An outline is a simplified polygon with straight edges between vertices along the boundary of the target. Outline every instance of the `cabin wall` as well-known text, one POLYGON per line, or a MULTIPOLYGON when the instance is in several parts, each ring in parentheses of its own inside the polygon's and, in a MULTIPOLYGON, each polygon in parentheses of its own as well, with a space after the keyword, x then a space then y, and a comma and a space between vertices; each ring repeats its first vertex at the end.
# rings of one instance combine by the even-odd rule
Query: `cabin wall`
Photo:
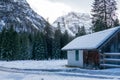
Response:
POLYGON ((116 52, 120 52, 120 32, 118 32, 108 43, 101 48, 101 49, 103 53, 106 52, 110 52, 111 53, 116 52))
POLYGON ((79 54, 77 55, 79 56, 77 61, 76 59, 76 50, 71 50, 73 51, 67 51, 68 64, 68 66, 72 66, 83 67, 83 50, 78 50, 79 54))
POLYGON ((84 52, 84 67, 92 68, 97 67, 99 67, 99 55, 98 51, 93 51, 87 50, 85 51, 84 52))
POLYGON ((104 45, 101 49, 101 54, 100 61, 100 65, 105 68, 108 67, 120 67, 120 32, 119 32, 115 35, 114 36, 106 45, 104 45))

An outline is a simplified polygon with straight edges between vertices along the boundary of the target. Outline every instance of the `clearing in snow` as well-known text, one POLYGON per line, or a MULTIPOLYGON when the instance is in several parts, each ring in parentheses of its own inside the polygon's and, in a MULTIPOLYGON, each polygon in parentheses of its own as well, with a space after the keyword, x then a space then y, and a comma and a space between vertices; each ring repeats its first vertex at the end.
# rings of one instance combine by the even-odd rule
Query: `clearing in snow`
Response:
POLYGON ((0 70, 1 70, 0 73, 1 77, 0 75, 0 80, 120 80, 120 68, 115 68, 100 70, 94 70, 84 69, 76 68, 66 67, 65 65, 67 64, 67 60, 57 60, 41 61, 35 61, 29 60, 31 61, 8 61, 10 62, 4 61, 0 61, 0 67, 1 65, 0 70))

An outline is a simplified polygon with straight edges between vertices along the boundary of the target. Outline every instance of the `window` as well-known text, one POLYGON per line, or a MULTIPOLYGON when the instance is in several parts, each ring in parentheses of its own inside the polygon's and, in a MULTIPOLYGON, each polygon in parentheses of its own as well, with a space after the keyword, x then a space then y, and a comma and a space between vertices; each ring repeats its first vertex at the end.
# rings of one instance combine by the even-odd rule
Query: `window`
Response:
POLYGON ((79 50, 76 50, 75 53, 75 58, 77 62, 79 59, 79 50))

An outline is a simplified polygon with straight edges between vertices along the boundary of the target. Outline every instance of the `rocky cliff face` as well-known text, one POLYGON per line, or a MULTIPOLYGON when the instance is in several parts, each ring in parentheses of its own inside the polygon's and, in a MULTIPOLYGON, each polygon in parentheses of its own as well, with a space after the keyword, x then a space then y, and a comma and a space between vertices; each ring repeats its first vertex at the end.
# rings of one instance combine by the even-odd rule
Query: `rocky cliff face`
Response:
POLYGON ((32 32, 37 30, 42 31, 44 27, 45 27, 47 22, 42 18, 44 17, 39 16, 37 13, 32 10, 26 0, 0 0, 0 30, 4 29, 2 28, 4 27, 8 28, 11 23, 13 25, 15 30, 19 32, 20 31, 25 31, 32 32))
POLYGON ((66 30, 67 30, 69 34, 75 36, 75 35, 78 31, 78 27, 84 26, 86 30, 87 33, 90 33, 91 32, 89 28, 92 26, 91 19, 90 15, 86 13, 81 13, 71 12, 66 15, 59 17, 53 24, 53 26, 57 27, 58 22, 60 25, 61 32, 64 33, 65 31, 66 30))

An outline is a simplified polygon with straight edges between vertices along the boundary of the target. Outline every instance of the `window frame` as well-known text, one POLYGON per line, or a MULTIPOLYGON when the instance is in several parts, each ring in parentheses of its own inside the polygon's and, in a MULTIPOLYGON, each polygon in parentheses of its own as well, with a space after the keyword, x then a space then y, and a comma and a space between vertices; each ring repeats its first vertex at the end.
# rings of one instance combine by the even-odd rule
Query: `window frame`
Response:
POLYGON ((75 60, 78 61, 79 61, 79 50, 75 50, 75 60))

